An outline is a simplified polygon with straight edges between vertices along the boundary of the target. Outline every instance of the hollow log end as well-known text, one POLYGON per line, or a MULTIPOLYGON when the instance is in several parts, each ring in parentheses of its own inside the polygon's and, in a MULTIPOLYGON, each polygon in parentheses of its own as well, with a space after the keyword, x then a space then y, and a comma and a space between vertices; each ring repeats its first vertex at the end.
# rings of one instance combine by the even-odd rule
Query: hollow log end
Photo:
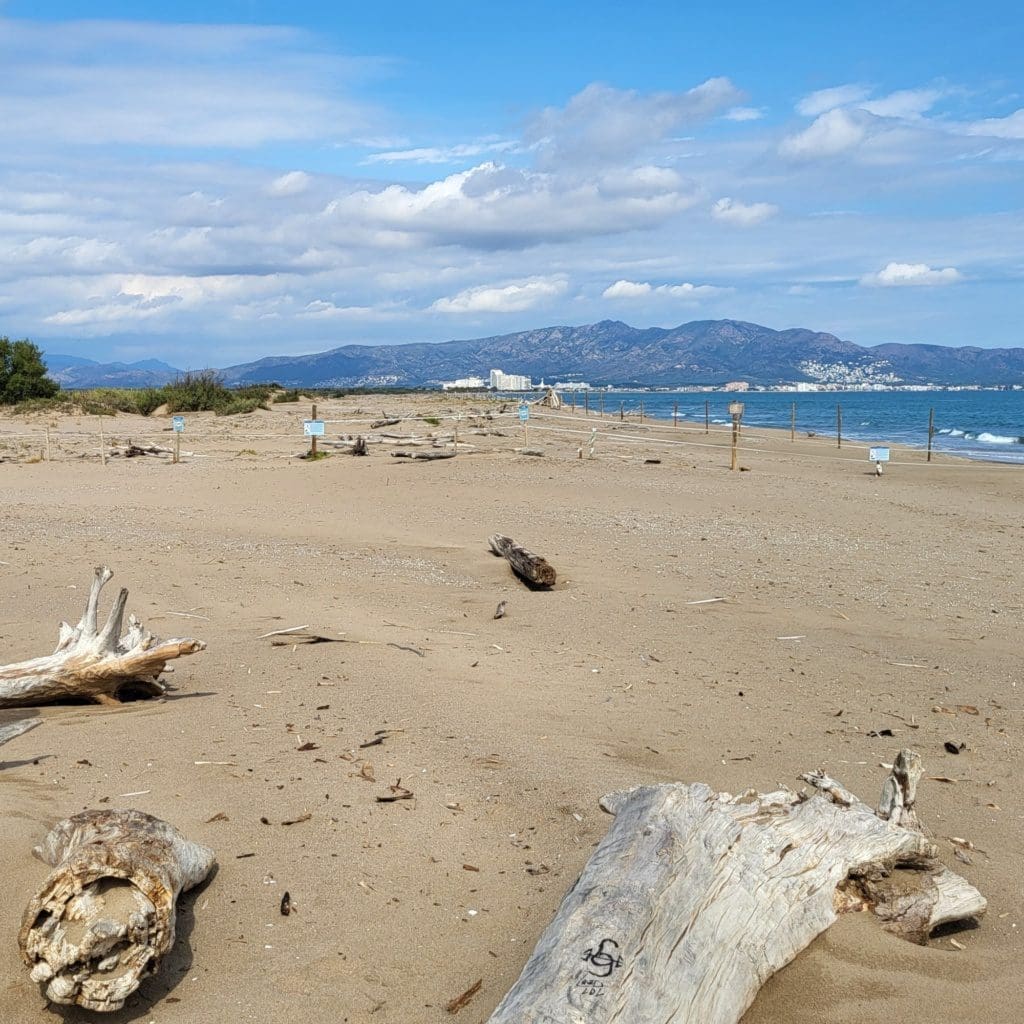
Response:
POLYGON ((49 1001, 104 1012, 119 1010, 145 977, 155 973, 174 942, 177 894, 202 882, 214 864, 214 851, 186 839, 171 825, 136 810, 85 811, 54 826, 34 853, 55 868, 26 909, 19 938, 20 949, 33 978, 49 1001))
POLYGON ((536 583, 541 586, 548 587, 552 587, 556 584, 557 578, 556 570, 547 562, 542 560, 536 567, 536 583))

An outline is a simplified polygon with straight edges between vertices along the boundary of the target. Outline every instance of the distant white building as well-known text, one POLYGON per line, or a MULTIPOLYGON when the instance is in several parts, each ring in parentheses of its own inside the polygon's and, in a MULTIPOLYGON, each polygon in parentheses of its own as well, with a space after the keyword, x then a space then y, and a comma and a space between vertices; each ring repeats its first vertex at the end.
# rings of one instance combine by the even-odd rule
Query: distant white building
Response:
POLYGON ((555 389, 561 391, 587 391, 591 389, 591 385, 587 382, 579 381, 577 382, 557 382, 554 386, 555 389))
POLYGON ((451 390, 460 390, 464 389, 468 390, 485 389, 488 385, 484 379, 477 377, 468 377, 446 382, 442 382, 442 390, 446 391, 451 390))
POLYGON ((499 369, 491 369, 489 379, 489 385, 492 389, 500 391, 522 391, 531 390, 533 386, 530 377, 517 374, 507 374, 499 369))

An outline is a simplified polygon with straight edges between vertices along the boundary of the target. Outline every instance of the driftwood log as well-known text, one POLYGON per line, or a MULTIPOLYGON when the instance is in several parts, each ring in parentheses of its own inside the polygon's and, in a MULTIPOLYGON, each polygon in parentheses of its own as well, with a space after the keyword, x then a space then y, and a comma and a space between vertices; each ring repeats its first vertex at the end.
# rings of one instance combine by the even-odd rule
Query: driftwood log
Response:
POLYGON ((119 1010, 145 977, 155 973, 174 943, 177 896, 205 880, 214 863, 214 851, 184 838, 172 825, 137 810, 94 810, 82 812, 57 824, 33 853, 55 869, 27 906, 19 936, 20 949, 33 979, 51 1002, 104 1011, 119 1010))
POLYGON ((30 718, 4 723, 0 723, 0 746, 41 724, 42 720, 37 718, 30 718))
POLYGON ((129 619, 127 633, 121 635, 128 591, 122 587, 103 628, 97 629, 97 616, 100 591, 113 575, 109 568, 97 567, 85 611, 76 628, 61 622, 58 643, 53 654, 24 662, 0 666, 0 707, 31 706, 68 699, 83 699, 103 703, 117 703, 120 695, 129 690, 150 695, 162 695, 167 689, 159 679, 168 661, 205 649, 205 643, 194 638, 156 639, 133 615, 129 619))
MULTIPOLYGON (((733 796, 697 783, 644 786, 603 798, 602 804, 616 819, 541 938, 520 977, 490 1018, 489 1024, 637 1024, 671 1021, 675 1024, 737 1024, 766 979, 791 960, 844 911, 873 909, 896 934, 922 943, 940 923, 970 920, 983 914, 987 904, 978 891, 938 863, 936 848, 919 830, 885 820, 827 776, 815 772, 805 777, 820 791, 809 797, 786 790, 733 796)), ((917 756, 904 751, 904 765, 917 756)))
POLYGON ((508 537, 501 535, 492 535, 487 542, 494 554, 504 557, 509 563, 516 575, 529 584, 536 587, 553 587, 556 581, 556 571, 544 558, 526 549, 508 537))
POLYGON ((455 458, 455 452, 437 451, 392 451, 391 456, 397 458, 403 458, 420 461, 429 461, 455 458))

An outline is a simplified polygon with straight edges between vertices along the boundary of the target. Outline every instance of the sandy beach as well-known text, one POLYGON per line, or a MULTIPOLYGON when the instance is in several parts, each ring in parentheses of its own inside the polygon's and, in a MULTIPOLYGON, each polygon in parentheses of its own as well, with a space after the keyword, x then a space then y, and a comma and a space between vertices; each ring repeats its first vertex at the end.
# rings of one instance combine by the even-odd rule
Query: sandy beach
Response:
MULTIPOLYGON (((884 478, 875 478, 861 445, 745 429, 736 473, 729 470, 728 432, 536 410, 529 423, 528 457, 514 407, 446 396, 355 396, 318 402, 328 443, 391 416, 394 435, 451 434, 459 410, 460 456, 431 463, 392 458, 393 444, 370 444, 369 456, 300 461, 308 401, 241 416, 188 415, 180 465, 165 457, 111 458, 101 466, 96 417, 0 414, 0 663, 51 652, 60 619, 78 621, 95 565, 110 565, 130 607, 159 636, 197 636, 208 649, 176 663, 166 700, 42 708, 43 725, 1 748, 0 1022, 152 1021, 161 1024, 486 1022, 610 822, 597 803, 602 794, 650 782, 701 781, 727 792, 798 785, 799 773, 819 766, 872 804, 896 751, 912 746, 926 763, 918 807, 945 860, 990 900, 980 927, 918 947, 887 935, 868 915, 847 916, 765 985, 744 1024, 933 1024, 936 1020, 1001 1024, 1019 1021, 1024 969, 1021 632, 1024 474, 1017 468, 895 450, 884 478), (30 852, 56 819, 98 806, 140 808, 217 851, 217 874, 182 901, 177 947, 165 967, 116 1015, 48 1009, 19 959, 16 938, 23 908, 48 870, 30 852), (528 591, 486 544, 499 531, 548 558, 560 575, 552 592, 528 591), (293 644, 261 635, 300 625, 343 643, 293 644), (481 979, 480 993, 454 1017, 444 1005, 481 979), (974 843, 969 865, 955 858, 951 835, 974 843), (377 803, 399 779, 413 799, 377 803), (286 890, 297 912, 278 912, 286 890)), ((170 417, 116 417, 103 423, 106 441, 170 444, 170 417)))

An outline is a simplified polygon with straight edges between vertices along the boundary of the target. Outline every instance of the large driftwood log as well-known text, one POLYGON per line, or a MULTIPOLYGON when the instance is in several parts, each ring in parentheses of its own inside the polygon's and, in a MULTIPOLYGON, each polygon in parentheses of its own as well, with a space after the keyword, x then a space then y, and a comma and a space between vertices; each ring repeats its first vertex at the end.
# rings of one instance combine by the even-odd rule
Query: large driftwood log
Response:
POLYGON ((487 542, 494 554, 504 557, 509 563, 516 575, 529 584, 538 587, 550 587, 556 584, 556 571, 544 558, 526 549, 508 537, 501 535, 492 535, 487 542))
POLYGON ((489 1024, 640 1024, 672 1020, 673 1024, 736 1024, 770 975, 785 965, 846 910, 873 908, 894 932, 921 942, 940 922, 980 917, 987 904, 977 891, 937 863, 935 846, 920 832, 883 819, 825 775, 810 780, 823 791, 810 797, 785 790, 760 795, 716 793, 704 784, 669 784, 643 787, 605 797, 601 804, 617 817, 540 940, 519 979, 490 1018, 489 1024))
POLYGON ((184 838, 172 825, 137 810, 95 810, 83 812, 57 824, 33 853, 55 869, 26 908, 18 941, 25 961, 48 1001, 103 1011, 119 1010, 145 977, 155 973, 175 940, 177 896, 205 880, 214 863, 214 851, 184 838))
POLYGON ((0 666, 0 707, 31 706, 68 699, 84 699, 102 703, 116 703, 121 693, 128 689, 152 695, 162 695, 167 689, 159 679, 167 661, 205 649, 205 642, 191 638, 178 638, 161 641, 148 632, 134 616, 130 616, 127 633, 121 634, 128 591, 122 588, 102 629, 97 629, 97 614, 100 591, 113 574, 109 568, 97 567, 85 611, 76 628, 61 622, 58 643, 53 654, 20 663, 0 666))

